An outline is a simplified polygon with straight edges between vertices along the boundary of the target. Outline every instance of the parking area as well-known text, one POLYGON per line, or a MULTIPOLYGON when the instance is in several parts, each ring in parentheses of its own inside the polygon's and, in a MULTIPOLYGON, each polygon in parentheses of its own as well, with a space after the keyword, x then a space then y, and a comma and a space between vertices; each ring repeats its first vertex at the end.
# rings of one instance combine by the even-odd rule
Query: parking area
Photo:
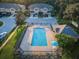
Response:
POLYGON ((1 34, 0 37, 2 37, 4 35, 5 36, 5 34, 7 34, 7 33, 11 32, 12 29, 16 26, 15 17, 2 17, 2 18, 0 18, 0 21, 2 21, 3 22, 3 25, 0 27, 0 34, 1 34), (3 34, 4 32, 5 34, 3 34), (3 35, 2 35, 3 34, 3 35))
POLYGON ((0 33, 5 32, 9 32, 16 26, 15 22, 15 18, 13 17, 11 18, 7 17, 3 17, 5 18, 0 18, 0 21, 4 22, 3 23, 3 24, 0 28, 0 33))

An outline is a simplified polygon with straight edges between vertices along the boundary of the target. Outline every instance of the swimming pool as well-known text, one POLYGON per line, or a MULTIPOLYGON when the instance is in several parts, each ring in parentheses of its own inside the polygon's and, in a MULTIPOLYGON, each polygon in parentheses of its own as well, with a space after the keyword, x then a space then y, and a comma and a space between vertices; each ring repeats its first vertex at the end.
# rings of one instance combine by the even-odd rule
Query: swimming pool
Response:
POLYGON ((47 42, 45 29, 43 28, 35 28, 34 30, 33 28, 33 33, 32 42, 32 46, 47 46, 47 42))
POLYGON ((57 41, 53 41, 51 42, 52 46, 59 46, 59 43, 57 41))

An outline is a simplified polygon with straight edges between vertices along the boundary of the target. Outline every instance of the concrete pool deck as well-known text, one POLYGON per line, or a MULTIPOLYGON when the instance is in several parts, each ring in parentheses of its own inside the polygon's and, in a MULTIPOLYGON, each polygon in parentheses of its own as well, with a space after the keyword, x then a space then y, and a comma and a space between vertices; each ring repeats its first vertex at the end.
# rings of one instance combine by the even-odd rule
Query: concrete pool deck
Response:
POLYGON ((32 26, 28 28, 25 34, 23 39, 22 40, 21 45, 20 43, 20 48, 25 52, 22 54, 26 55, 30 54, 37 55, 37 54, 40 55, 43 54, 41 55, 46 55, 48 53, 52 53, 52 51, 54 51, 58 49, 58 47, 53 47, 51 43, 52 41, 57 40, 55 37, 55 33, 48 27, 50 26, 32 26), (34 28, 44 28, 46 32, 47 44, 49 45, 45 46, 31 46, 32 41, 33 31, 34 28))

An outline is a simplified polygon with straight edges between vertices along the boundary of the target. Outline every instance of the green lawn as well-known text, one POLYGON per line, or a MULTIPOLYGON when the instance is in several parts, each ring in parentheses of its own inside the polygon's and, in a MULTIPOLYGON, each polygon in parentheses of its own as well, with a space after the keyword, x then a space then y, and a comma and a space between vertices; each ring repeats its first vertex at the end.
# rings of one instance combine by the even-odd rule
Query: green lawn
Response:
POLYGON ((20 38, 22 31, 23 33, 24 27, 19 27, 18 29, 18 33, 17 30, 15 34, 12 38, 3 49, 3 50, 0 51, 0 59, 13 59, 14 48, 15 44, 17 41, 18 38, 19 40, 19 36, 20 38))
POLYGON ((0 26, 4 25, 3 24, 2 20, 1 22, 0 20, 0 26))

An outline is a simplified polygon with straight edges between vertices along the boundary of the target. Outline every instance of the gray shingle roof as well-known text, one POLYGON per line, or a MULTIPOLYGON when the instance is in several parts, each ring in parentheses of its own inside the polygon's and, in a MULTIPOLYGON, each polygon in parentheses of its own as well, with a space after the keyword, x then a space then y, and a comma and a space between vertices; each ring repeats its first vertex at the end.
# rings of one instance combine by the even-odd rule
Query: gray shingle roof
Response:
POLYGON ((8 3, 0 3, 0 8, 6 8, 7 9, 11 8, 20 9, 20 8, 18 4, 8 3))
POLYGON ((48 10, 52 10, 54 8, 50 5, 41 3, 35 3, 37 4, 33 4, 28 7, 29 9, 33 10, 35 8, 40 8, 38 9, 47 8, 48 10))

